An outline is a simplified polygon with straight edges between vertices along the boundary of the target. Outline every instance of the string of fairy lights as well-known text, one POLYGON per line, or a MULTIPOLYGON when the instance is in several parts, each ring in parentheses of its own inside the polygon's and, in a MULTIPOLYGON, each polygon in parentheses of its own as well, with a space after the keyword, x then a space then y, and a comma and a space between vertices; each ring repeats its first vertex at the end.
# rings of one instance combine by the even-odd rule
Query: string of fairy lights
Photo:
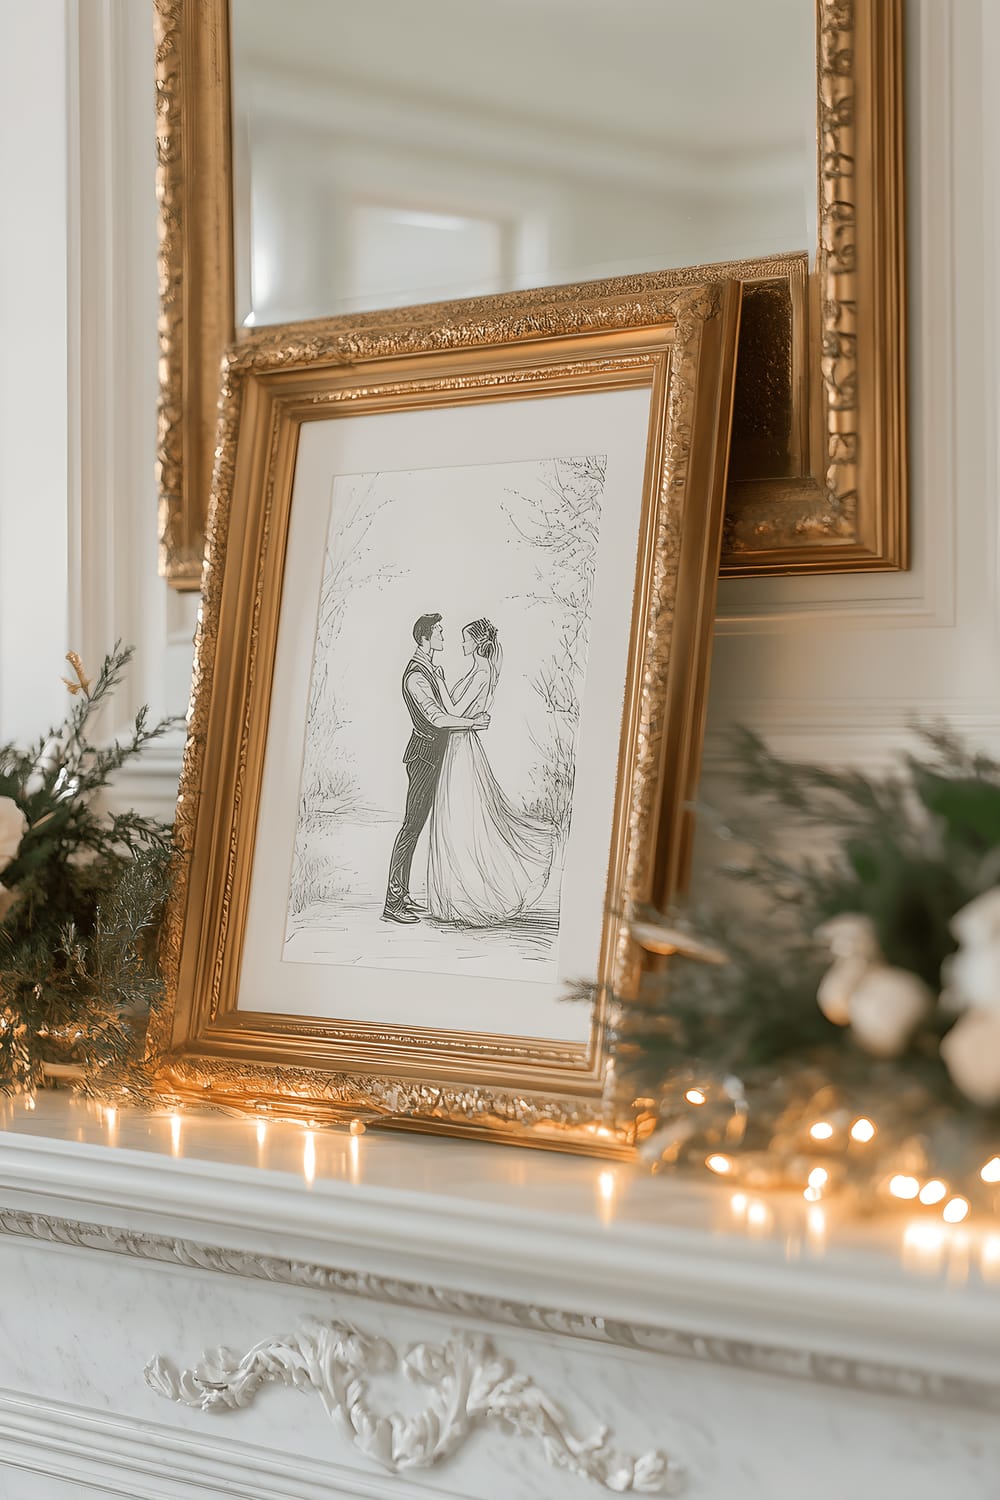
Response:
MULTIPOLYGON (((919 1176, 911 1171, 877 1171, 873 1185, 878 1199, 885 1203, 894 1200, 897 1204, 936 1210, 945 1224, 958 1225, 965 1221, 973 1210, 974 1189, 959 1190, 939 1175, 919 1176)), ((857 1116, 843 1129, 829 1119, 816 1120, 808 1126, 808 1138, 815 1148, 827 1147, 833 1152, 861 1150, 875 1141, 879 1133, 877 1124, 867 1116, 857 1116)), ((827 1165, 818 1163, 808 1166, 801 1191, 803 1199, 810 1204, 818 1204, 836 1184, 834 1171, 827 1165)), ((704 1166, 717 1177, 738 1181, 743 1173, 739 1154, 713 1151, 704 1158, 704 1166)), ((1000 1156, 994 1154, 979 1169, 978 1178, 986 1190, 1000 1184, 1000 1156)), ((703 1089, 688 1089, 683 1097, 696 1108, 708 1101, 703 1089)))

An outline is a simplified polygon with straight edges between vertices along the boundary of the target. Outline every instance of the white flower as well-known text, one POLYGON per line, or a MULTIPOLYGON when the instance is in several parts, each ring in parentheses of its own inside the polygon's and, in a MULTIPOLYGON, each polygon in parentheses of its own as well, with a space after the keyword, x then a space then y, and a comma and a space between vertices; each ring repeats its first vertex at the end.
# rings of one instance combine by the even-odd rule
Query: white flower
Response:
POLYGON ((851 994, 848 1006, 852 1031, 860 1046, 872 1055, 884 1058, 898 1057, 905 1050, 914 1031, 933 1003, 933 995, 925 983, 916 975, 906 970, 885 965, 878 965, 871 968, 851 994))
POLYGON ((22 809, 13 799, 0 795, 0 874, 17 858, 21 842, 28 829, 28 821, 22 809))
POLYGON ((849 1025, 851 1019, 850 1002, 853 993, 872 967, 868 959, 859 957, 836 959, 819 983, 817 994, 817 1002, 822 1013, 831 1023, 841 1026, 849 1025))
POLYGON ((1000 941, 1000 887, 996 887, 975 898, 953 916, 949 925, 952 933, 962 946, 977 946, 1000 941))
POLYGON ((1000 1104, 1000 1014, 996 1011, 970 1010, 955 1024, 942 1040, 940 1050, 953 1082, 972 1102, 983 1108, 990 1108, 1000 1104))
POLYGON ((941 973, 944 990, 941 1001, 947 1009, 962 1011, 971 1008, 1000 1013, 1000 940, 963 947, 943 961, 941 973))
POLYGON ((958 951, 944 960, 941 973, 944 990, 942 1002, 946 1009, 960 1011, 972 1008, 1000 1013, 1000 888, 994 888, 977 897, 958 912, 951 920, 950 928, 960 945, 958 951))
POLYGON ((816 937, 828 944, 835 958, 863 958, 875 963, 882 958, 874 925, 870 917, 855 913, 843 913, 828 920, 816 930, 816 937))
POLYGON ((880 963, 882 958, 873 922, 864 914, 844 913, 827 921, 817 929, 816 936, 829 944, 835 961, 820 982, 817 993, 817 1002, 824 1016, 835 1025, 848 1025, 851 1019, 850 1000, 855 990, 874 965, 880 963))

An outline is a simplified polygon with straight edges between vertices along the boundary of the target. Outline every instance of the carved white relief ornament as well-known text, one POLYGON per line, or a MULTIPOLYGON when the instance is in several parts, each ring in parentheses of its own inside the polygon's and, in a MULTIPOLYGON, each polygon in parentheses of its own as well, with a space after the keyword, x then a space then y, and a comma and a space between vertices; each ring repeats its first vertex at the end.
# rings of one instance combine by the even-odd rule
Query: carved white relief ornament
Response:
POLYGON ((529 1375, 517 1372, 511 1360, 499 1357, 489 1338, 457 1331, 442 1345, 419 1343, 399 1354, 392 1344, 345 1323, 310 1321, 295 1334, 262 1340, 241 1356, 225 1347, 208 1351, 193 1369, 178 1371, 165 1356, 157 1355, 144 1370, 147 1385, 164 1398, 203 1411, 217 1413, 249 1407, 264 1384, 274 1383, 317 1394, 330 1418, 361 1452, 392 1472, 430 1468, 456 1452, 478 1427, 490 1424, 536 1440, 550 1465, 595 1482, 610 1492, 676 1495, 684 1488, 684 1469, 657 1449, 632 1458, 613 1447, 606 1427, 583 1439, 576 1437, 562 1411, 529 1375), (369 1396, 368 1379, 398 1370, 429 1389, 427 1404, 416 1415, 377 1412, 369 1396))

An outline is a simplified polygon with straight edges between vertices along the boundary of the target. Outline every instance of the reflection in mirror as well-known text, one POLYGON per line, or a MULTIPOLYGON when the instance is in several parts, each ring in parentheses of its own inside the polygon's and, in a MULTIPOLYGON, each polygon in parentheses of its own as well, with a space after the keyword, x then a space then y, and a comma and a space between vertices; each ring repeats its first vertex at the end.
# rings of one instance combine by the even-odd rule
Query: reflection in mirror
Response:
POLYGON ((247 326, 782 252, 815 247, 816 151, 815 20, 808 0, 549 0, 281 0, 231 0, 237 322, 247 326))

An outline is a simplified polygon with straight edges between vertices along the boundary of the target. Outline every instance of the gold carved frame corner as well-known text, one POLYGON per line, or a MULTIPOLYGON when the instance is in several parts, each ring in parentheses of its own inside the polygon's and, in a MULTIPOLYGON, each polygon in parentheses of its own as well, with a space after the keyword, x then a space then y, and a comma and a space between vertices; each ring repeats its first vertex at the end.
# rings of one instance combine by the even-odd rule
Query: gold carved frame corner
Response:
POLYGON ((746 285, 722 573, 733 576, 900 570, 909 566, 906 422, 906 339, 903 0, 816 0, 817 28, 818 246, 806 289, 793 274, 787 292, 773 282, 746 285), (780 442, 788 430, 787 471, 780 473, 780 442), (791 386, 791 405, 784 405, 786 382, 791 386))
MULTIPOLYGON (((897 570, 908 567, 904 214, 903 0, 817 0, 817 182, 819 241, 815 252, 715 268, 715 275, 741 274, 745 292, 722 574, 736 576, 897 570)), ((159 442, 161 570, 174 587, 191 590, 200 587, 204 531, 213 460, 220 360, 234 333, 229 50, 229 0, 155 0, 161 311, 159 442)), ((706 280, 706 268, 697 268, 691 279, 706 280)))

